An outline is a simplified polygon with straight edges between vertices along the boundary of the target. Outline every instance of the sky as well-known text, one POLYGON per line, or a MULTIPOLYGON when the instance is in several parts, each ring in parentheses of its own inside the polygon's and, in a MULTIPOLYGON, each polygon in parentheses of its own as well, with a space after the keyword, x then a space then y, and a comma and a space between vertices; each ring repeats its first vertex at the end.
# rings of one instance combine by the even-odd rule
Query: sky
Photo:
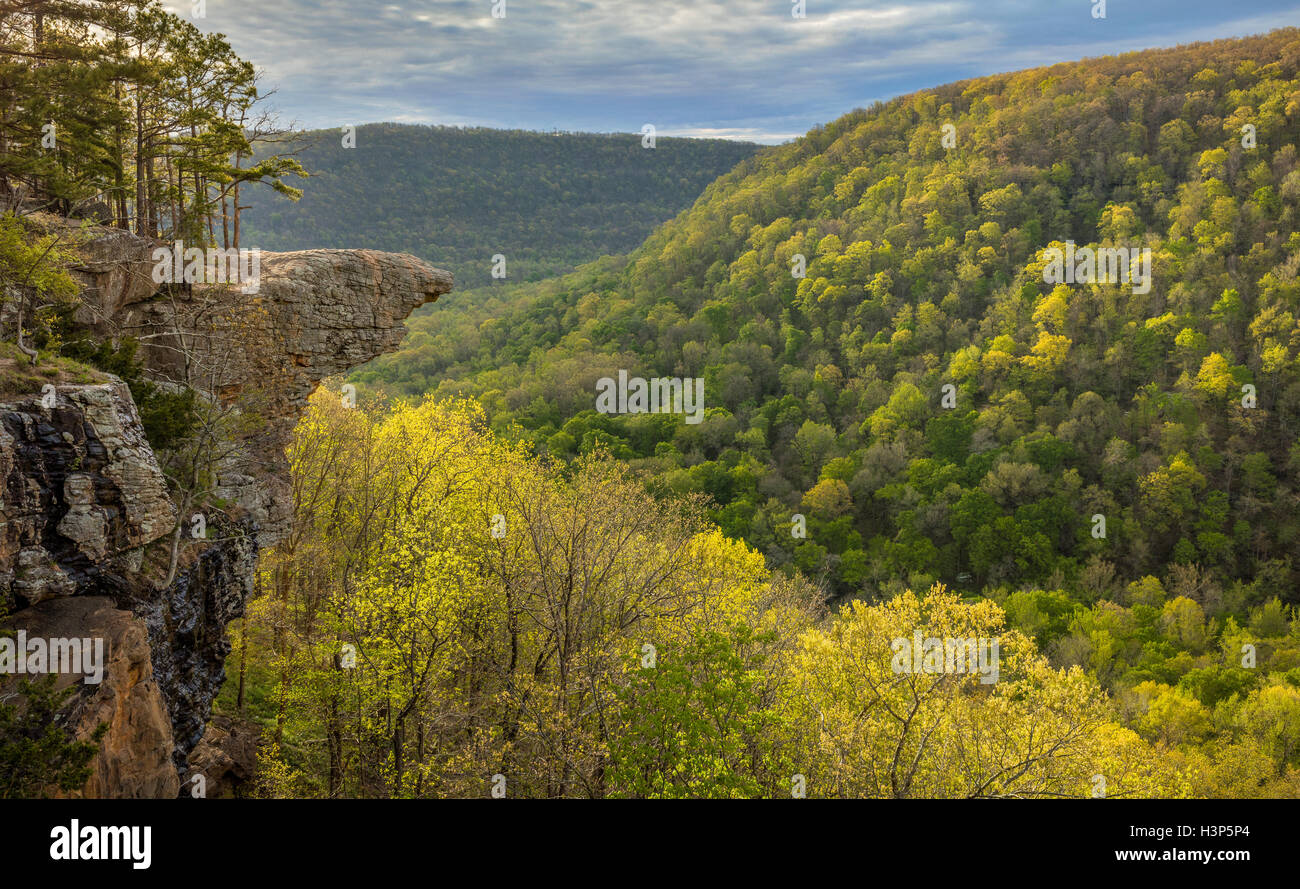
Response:
POLYGON ((171 0, 163 4, 205 30, 226 33, 237 53, 262 68, 283 124, 315 129, 386 122, 597 132, 638 132, 651 123, 659 135, 722 137, 772 143, 793 139, 858 107, 953 80, 1126 51, 1258 33, 1300 23, 1300 0, 1105 0, 1105 18, 1093 16, 1101 0, 803 0, 805 16, 795 18, 796 0, 289 0, 171 0))

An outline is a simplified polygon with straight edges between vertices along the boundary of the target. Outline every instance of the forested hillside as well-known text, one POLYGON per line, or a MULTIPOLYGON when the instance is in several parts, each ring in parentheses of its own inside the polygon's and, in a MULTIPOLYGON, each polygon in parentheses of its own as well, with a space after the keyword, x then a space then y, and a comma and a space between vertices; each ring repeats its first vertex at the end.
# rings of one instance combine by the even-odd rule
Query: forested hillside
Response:
POLYGON ((643 147, 642 135, 527 132, 472 128, 374 124, 356 127, 354 147, 345 148, 342 130, 311 131, 296 135, 293 151, 313 177, 300 202, 292 205, 268 195, 252 195, 245 222, 248 241, 271 250, 296 250, 322 246, 371 248, 412 253, 453 271, 460 290, 492 283, 492 256, 506 257, 506 282, 529 281, 559 274, 603 255, 624 253, 638 246, 653 228, 690 205, 708 183, 760 149, 758 145, 725 140, 656 138, 653 147, 643 147))
POLYGON ((849 115, 798 141, 745 162, 633 254, 536 287, 492 316, 446 307, 434 323, 418 322, 407 350, 374 363, 360 378, 400 394, 426 387, 479 396, 499 430, 517 422, 540 451, 566 458, 604 445, 679 490, 707 493, 723 529, 849 594, 939 579, 973 590, 1047 583, 1084 601, 1124 598, 1126 585, 1150 575, 1190 593, 1212 614, 1240 610, 1277 594, 1294 600, 1300 392, 1296 215, 1300 192, 1295 143, 1300 129, 1300 34, 1287 29, 1263 37, 1127 55, 952 84, 849 115), (595 380, 620 368, 645 376, 704 376, 708 417, 694 427, 673 416, 596 414, 595 380), (1067 242, 1153 250, 1152 286, 1045 283, 1042 247, 1067 242), (808 539, 791 539, 791 514, 807 514, 808 539), (944 384, 955 386, 955 408, 943 407, 944 384), (1094 536, 1094 515, 1105 516, 1105 537, 1094 536), (944 147, 946 123, 954 125, 955 147, 944 147))
MULTIPOLYGON (((1259 37, 1125 55, 956 83, 862 110, 742 164, 628 257, 603 261, 489 307, 447 305, 435 319, 417 320, 406 350, 373 363, 354 378, 395 395, 471 395, 483 404, 495 429, 563 462, 604 448, 650 474, 654 487, 707 497, 720 529, 765 553, 769 566, 814 578, 828 595, 888 603, 937 581, 996 601, 1057 668, 1081 667, 1109 693, 1121 723, 1161 750, 1209 759, 1190 792, 1199 795, 1287 795, 1300 751, 1300 592, 1295 562, 1300 529, 1300 234, 1295 230, 1300 203, 1300 33, 1291 28, 1259 37), (705 378, 706 418, 696 426, 673 414, 596 412, 597 379, 628 375, 705 378), (1134 276, 1112 284, 1051 268, 1048 249, 1134 251, 1113 270, 1134 276)), ((831 632, 849 633, 847 611, 831 632)))
MULTIPOLYGON (((673 142, 596 136, 590 164, 563 153, 588 137, 443 133, 506 142, 455 156, 455 193, 420 191, 425 152, 365 159, 384 128, 361 128, 355 148, 267 146, 281 128, 262 108, 257 72, 226 43, 150 3, 25 1, 0 27, 0 279, 6 323, 0 357, 5 404, 0 615, 106 597, 141 648, 116 660, 79 736, 56 708, 69 700, 22 681, 0 709, 0 796, 74 791, 94 758, 98 795, 205 796, 210 768, 214 795, 357 797, 1300 797, 1300 618, 1295 557, 1300 530, 1300 232, 1300 31, 1069 64, 948 85, 853 113, 791 144, 755 153, 693 198, 707 175, 677 171, 673 142), (248 282, 157 278, 153 247, 184 239, 194 250, 262 246, 248 199, 259 189, 297 198, 296 175, 318 150, 347 168, 300 183, 341 197, 283 225, 318 246, 411 249, 486 278, 492 253, 506 255, 512 282, 605 250, 595 240, 685 210, 628 255, 603 257, 557 280, 449 293, 447 275, 406 256, 271 257, 248 282), (600 377, 702 378, 704 415, 598 412, 600 377), (440 294, 401 354, 371 364, 341 391, 332 376, 395 342, 398 318, 440 294), (672 178, 682 199, 658 216, 600 206, 662 198, 672 178), (493 157, 504 189, 467 171, 493 157), (130 777, 153 754, 165 781, 130 777)), ((96 617, 52 639, 103 633, 96 617)))

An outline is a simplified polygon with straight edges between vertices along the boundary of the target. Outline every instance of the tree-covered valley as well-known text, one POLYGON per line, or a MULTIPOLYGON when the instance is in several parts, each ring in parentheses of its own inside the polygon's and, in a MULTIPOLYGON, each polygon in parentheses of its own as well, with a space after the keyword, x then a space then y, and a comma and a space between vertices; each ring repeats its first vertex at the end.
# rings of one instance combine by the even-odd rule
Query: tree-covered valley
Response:
POLYGON ((1300 400, 1294 308, 1296 81, 1294 31, 1266 37, 1089 61, 939 88, 845 117, 793 144, 768 150, 711 185, 699 201, 627 258, 602 261, 556 281, 516 290, 493 318, 447 299, 433 319, 416 318, 405 349, 370 364, 353 378, 391 395, 468 394, 481 400, 496 430, 522 435, 538 452, 564 459, 604 446, 675 490, 708 495, 722 529, 848 594, 888 589, 913 576, 980 589, 1051 581, 1084 598, 1111 597, 1121 585, 1183 566, 1215 580, 1215 603, 1255 604, 1233 581, 1266 575, 1273 594, 1294 592, 1296 426, 1300 400), (595 380, 623 367, 645 374, 705 377, 708 417, 695 427, 669 415, 601 415, 594 410, 595 380), (1041 250, 1068 240, 1083 245, 1141 245, 1154 255, 1153 286, 1045 284, 1041 250), (816 529, 803 544, 789 538, 790 513, 806 511, 816 529), (1093 514, 1108 517, 1104 540, 1090 534, 1093 514), (942 126, 954 125, 956 148, 944 149, 942 126), (955 407, 942 407, 945 383, 955 386, 955 407))
MULTIPOLYGON (((879 602, 935 583, 996 602, 1058 667, 1080 666, 1111 694, 1130 724, 1156 744, 1226 749, 1243 737, 1243 715, 1267 699, 1286 710, 1294 733, 1300 708, 1295 625, 1299 383, 1296 279, 1300 41, 1292 30, 1261 37, 1145 52, 951 84, 855 113, 742 163, 628 257, 600 262, 485 305, 446 303, 412 322, 407 346, 357 372, 352 379, 391 396, 473 396, 496 432, 560 463, 605 451, 648 475, 655 490, 706 497, 708 518, 765 555, 769 568, 811 578, 829 598, 879 602), (625 368, 634 375, 704 377, 707 413, 698 426, 670 414, 606 414, 594 410, 596 382, 625 368), (1064 243, 1151 248, 1152 285, 1045 283, 1043 248, 1064 243), (1259 651, 1259 665, 1243 666, 1242 645, 1259 651), (956 406, 942 406, 949 383, 956 406)), ((1273 762, 1281 775, 1296 764, 1291 744, 1273 762)))
POLYGON ((0 667, 7 675, 29 637, 109 639, 110 660, 94 683, 72 670, 0 677, 0 796, 324 798, 1295 798, 1300 795, 1300 233, 1300 30, 1071 62, 933 87, 852 112, 781 145, 378 124, 298 134, 269 113, 260 72, 226 41, 146 0, 24 0, 0 11, 0 667), (633 409, 605 385, 626 377, 678 380, 704 397, 698 413, 633 409))

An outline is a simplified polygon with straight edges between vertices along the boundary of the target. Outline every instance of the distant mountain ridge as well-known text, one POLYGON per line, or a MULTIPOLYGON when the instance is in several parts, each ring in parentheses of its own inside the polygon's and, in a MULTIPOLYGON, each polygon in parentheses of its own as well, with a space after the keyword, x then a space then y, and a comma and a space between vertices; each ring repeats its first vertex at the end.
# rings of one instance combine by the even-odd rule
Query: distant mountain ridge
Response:
POLYGON ((755 144, 713 139, 658 138, 647 148, 640 134, 556 133, 382 123, 356 127, 354 148, 344 147, 344 130, 305 131, 299 138, 299 159, 313 176, 302 183, 303 199, 293 204, 267 190, 250 194, 242 242, 275 251, 308 249, 324 245, 409 252, 454 272, 458 291, 491 283, 492 256, 505 256, 506 283, 534 280, 559 274, 604 255, 625 253, 637 247, 655 228, 692 204, 707 184, 763 148, 755 144))

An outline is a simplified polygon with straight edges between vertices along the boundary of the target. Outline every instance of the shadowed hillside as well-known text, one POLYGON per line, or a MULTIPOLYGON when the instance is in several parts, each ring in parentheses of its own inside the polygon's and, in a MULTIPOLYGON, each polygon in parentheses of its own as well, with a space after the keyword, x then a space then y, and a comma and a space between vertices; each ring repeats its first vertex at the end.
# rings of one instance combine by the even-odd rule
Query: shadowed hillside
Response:
POLYGON ((246 241, 277 251, 337 245, 409 252, 452 270, 461 290, 491 283, 492 255, 506 256, 507 282, 534 280, 564 272, 583 262, 633 249, 658 225, 691 204, 706 184, 758 150, 758 145, 724 140, 657 138, 653 149, 642 147, 642 135, 560 133, 377 124, 357 127, 354 148, 344 148, 341 129, 303 133, 296 156, 313 175, 300 201, 291 204, 268 192, 254 195, 246 219, 246 241))

